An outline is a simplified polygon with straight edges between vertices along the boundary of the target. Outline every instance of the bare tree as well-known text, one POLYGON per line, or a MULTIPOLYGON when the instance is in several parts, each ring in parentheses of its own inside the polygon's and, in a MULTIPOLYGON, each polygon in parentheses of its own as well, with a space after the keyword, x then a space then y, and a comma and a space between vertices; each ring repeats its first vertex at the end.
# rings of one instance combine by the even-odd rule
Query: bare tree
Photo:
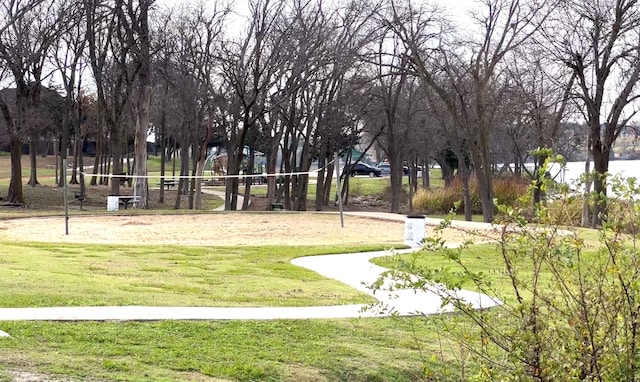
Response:
POLYGON ((375 74, 373 78, 375 86, 369 94, 380 101, 374 104, 382 113, 379 120, 384 121, 383 133, 381 137, 385 143, 382 147, 390 163, 391 203, 391 212, 396 213, 400 212, 400 207, 402 190, 403 160, 404 135, 407 125, 401 115, 403 106, 408 100, 406 96, 411 85, 411 80, 407 68, 409 63, 407 59, 406 48, 402 42, 392 30, 384 30, 379 39, 375 44, 375 50, 371 53, 374 58, 375 74))
MULTIPOLYGON (((460 129, 455 120, 440 97, 428 91, 427 100, 432 117, 438 133, 444 140, 443 145, 440 150, 444 158, 441 163, 442 172, 445 180, 445 185, 452 183, 454 175, 452 171, 457 170, 457 179, 462 183, 464 213, 466 221, 472 221, 473 206, 470 188, 471 170, 471 160, 469 154, 469 139, 464 130, 460 129), (455 166, 449 165, 452 160, 456 163, 455 166)), ((455 80, 453 87, 456 90, 448 89, 451 96, 450 102, 459 107, 463 107, 462 101, 463 97, 455 97, 468 87, 465 84, 466 80, 465 76, 454 78, 449 75, 444 82, 455 80)))
MULTIPOLYGON (((282 141, 282 152, 284 171, 294 175, 285 175, 281 189, 283 195, 285 207, 294 210, 306 210, 310 168, 313 161, 317 159, 320 167, 325 167, 328 158, 332 161, 335 150, 328 151, 327 143, 332 135, 335 137, 335 124, 345 112, 342 89, 344 83, 346 70, 352 67, 355 58, 353 46, 346 45, 355 43, 361 38, 358 33, 352 34, 349 39, 345 39, 346 30, 351 30, 354 23, 362 17, 361 13, 331 9, 321 2, 316 4, 297 2, 290 9, 291 17, 282 21, 281 33, 290 35, 285 41, 287 51, 291 52, 289 60, 289 70, 283 73, 284 86, 278 94, 287 97, 285 102, 280 102, 277 111, 273 116, 281 120, 279 137, 282 141), (335 20, 345 20, 346 25, 335 20)), ((319 190, 324 189, 325 173, 322 169, 319 175, 319 190)), ((322 197, 316 201, 316 209, 321 203, 322 197)))
MULTIPOLYGON (((61 35, 54 46, 52 60, 61 78, 65 93, 65 111, 63 116, 62 127, 58 137, 61 155, 57 165, 61 170, 63 159, 67 158, 67 153, 71 140, 70 132, 72 126, 74 134, 73 141, 75 145, 74 150, 74 164, 70 183, 77 183, 77 169, 80 168, 80 178, 81 194, 85 194, 82 157, 82 143, 83 139, 80 131, 81 113, 79 90, 82 86, 82 78, 83 62, 87 38, 86 25, 83 21, 85 16, 85 7, 76 7, 73 16, 68 19, 69 26, 61 35)), ((61 176, 57 185, 61 188, 64 182, 61 176)))
POLYGON ((152 82, 151 38, 149 24, 149 12, 155 0, 116 0, 115 9, 119 22, 120 31, 119 36, 122 44, 129 47, 132 61, 133 73, 135 80, 135 98, 131 99, 129 105, 131 109, 135 127, 134 156, 135 169, 133 173, 134 177, 134 195, 141 196, 137 205, 141 208, 148 208, 147 153, 147 140, 150 116, 150 110, 152 82))
MULTIPOLYGON (((546 31, 547 40, 554 49, 559 59, 573 71, 576 78, 575 96, 579 98, 585 111, 588 126, 589 146, 593 156, 595 175, 593 180, 594 192, 598 195, 606 195, 607 190, 605 175, 608 170, 609 160, 613 145, 621 132, 638 110, 636 103, 639 96, 637 85, 640 75, 640 3, 636 0, 607 0, 595 2, 584 0, 567 1, 565 7, 557 15, 546 31)), ((604 198, 597 197, 593 212, 592 226, 600 226, 606 206, 604 198)))
MULTIPOLYGON (((24 200, 22 184, 22 170, 21 161, 22 145, 27 139, 27 111, 39 103, 46 59, 51 47, 55 42, 61 30, 65 25, 66 3, 54 0, 46 1, 42 0, 22 1, 24 2, 6 1, 0 3, 0 17, 3 21, 0 27, 0 59, 11 74, 11 80, 15 85, 16 111, 13 115, 5 102, 0 99, 0 110, 9 128, 11 159, 11 178, 7 198, 8 202, 23 204, 24 200)), ((32 185, 37 182, 32 172, 32 185)), ((35 172, 35 162, 32 166, 35 172)))
MULTIPOLYGON (((276 106, 267 101, 277 87, 276 84, 279 78, 278 73, 284 71, 283 63, 286 53, 281 48, 282 39, 287 33, 273 34, 277 19, 282 16, 285 3, 281 0, 256 0, 249 3, 250 13, 247 29, 242 39, 225 43, 222 60, 224 81, 233 90, 235 99, 232 103, 233 107, 227 117, 233 123, 228 125, 227 136, 228 175, 239 175, 245 153, 245 145, 250 132, 256 128, 256 123, 266 114, 276 106)), ((239 186, 239 177, 227 178, 226 188, 225 209, 234 211, 237 207, 237 198, 239 186)))
MULTIPOLYGON (((122 173, 123 141, 122 124, 125 108, 130 92, 126 79, 126 64, 127 48, 119 45, 118 40, 115 36, 118 25, 118 19, 108 0, 93 0, 85 2, 87 40, 91 69, 96 86, 97 100, 97 129, 96 154, 93 172, 95 176, 101 168, 102 173, 108 173, 108 169, 112 167, 112 173, 117 174, 122 173)), ((114 195, 119 195, 120 180, 112 177, 110 193, 114 195)), ((97 177, 93 176, 89 184, 93 185, 97 184, 97 177)), ((110 178, 104 177, 100 183, 107 183, 110 178)))
POLYGON ((492 132, 501 124, 499 109, 506 84, 504 65, 505 57, 528 40, 540 27, 553 8, 550 1, 481 0, 482 8, 473 15, 478 27, 477 33, 467 38, 454 38, 439 20, 438 9, 417 7, 410 1, 398 2, 391 0, 390 5, 391 16, 386 16, 389 24, 406 46, 411 65, 426 86, 433 88, 442 101, 458 127, 469 137, 469 151, 478 185, 484 218, 488 223, 493 220, 494 207, 492 184, 493 159, 490 145, 492 132), (467 78, 464 89, 455 88, 462 73, 467 78), (437 73, 441 73, 450 80, 444 84, 438 80, 437 73), (451 89, 457 93, 452 98, 451 89))
POLYGON ((200 209, 202 179, 208 146, 214 132, 214 102, 217 98, 215 86, 216 73, 219 68, 216 61, 223 24, 228 10, 199 4, 185 5, 171 9, 161 15, 154 27, 158 40, 156 72, 158 97, 163 105, 160 111, 160 138, 166 141, 169 136, 180 141, 181 147, 191 147, 192 158, 191 183, 187 177, 190 165, 188 155, 181 157, 181 175, 175 207, 179 208, 182 194, 188 194, 189 208, 200 209), (169 98, 175 103, 175 123, 181 125, 181 129, 167 129, 167 113, 169 98))
MULTIPOLYGON (((354 0, 330 9, 325 3, 318 3, 317 12, 312 12, 310 16, 319 21, 315 38, 321 40, 316 43, 314 62, 315 70, 308 70, 313 76, 306 75, 307 83, 303 85, 306 95, 307 116, 307 130, 300 138, 306 146, 304 160, 309 159, 297 169, 302 172, 308 172, 311 158, 317 159, 318 166, 315 208, 321 211, 332 199, 332 182, 337 164, 333 162, 336 152, 342 152, 350 147, 348 143, 363 132, 363 116, 368 100, 364 93, 370 85, 359 78, 364 66, 362 55, 367 44, 375 38, 375 26, 372 20, 377 3, 354 0)), ((298 192, 303 199, 307 188, 298 187, 298 192)), ((309 180, 301 177, 302 182, 309 180)), ((344 182, 343 186, 348 186, 348 182, 344 182)))
POLYGON ((572 109, 571 94, 575 79, 571 72, 557 67, 544 52, 544 47, 530 45, 523 48, 509 65, 508 69, 512 84, 507 101, 507 111, 512 114, 511 123, 504 125, 502 130, 506 137, 502 146, 513 155, 513 162, 517 165, 516 172, 524 171, 537 183, 533 191, 533 204, 538 205, 542 200, 543 176, 540 172, 549 156, 551 151, 557 152, 561 149, 560 144, 564 135, 568 133, 564 123, 572 109), (534 160, 534 167, 530 170, 524 165, 530 157, 534 160))

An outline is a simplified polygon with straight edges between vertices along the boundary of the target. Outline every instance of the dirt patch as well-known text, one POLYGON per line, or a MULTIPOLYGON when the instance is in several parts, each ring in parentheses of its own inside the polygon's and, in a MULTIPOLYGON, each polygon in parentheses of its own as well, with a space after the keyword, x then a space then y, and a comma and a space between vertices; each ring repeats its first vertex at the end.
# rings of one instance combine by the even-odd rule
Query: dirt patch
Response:
MULTIPOLYGON (((219 213, 188 215, 136 215, 132 216, 118 215, 84 216, 71 217, 69 221, 69 235, 65 234, 64 217, 32 218, 7 220, 0 222, 0 237, 15 241, 60 242, 67 243, 135 244, 244 246, 263 245, 321 245, 344 244, 380 244, 401 245, 404 241, 404 222, 349 216, 345 216, 344 227, 340 227, 340 217, 336 214, 296 213, 219 213)), ((464 234, 451 228, 441 234, 446 241, 461 241, 464 234)))

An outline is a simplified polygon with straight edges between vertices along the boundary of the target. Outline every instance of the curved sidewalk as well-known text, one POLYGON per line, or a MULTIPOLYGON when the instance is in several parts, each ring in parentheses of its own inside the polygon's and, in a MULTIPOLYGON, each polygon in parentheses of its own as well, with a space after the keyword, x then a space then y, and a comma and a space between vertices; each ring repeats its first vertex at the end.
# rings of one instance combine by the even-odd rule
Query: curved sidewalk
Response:
MULTIPOLYGON (((435 286, 431 291, 418 291, 411 289, 389 291, 388 285, 375 292, 368 287, 376 281, 387 270, 370 262, 372 258, 391 255, 391 251, 371 252, 302 257, 291 260, 293 264, 312 270, 326 277, 332 278, 374 297, 379 302, 371 307, 363 304, 352 305, 301 307, 183 307, 117 306, 78 307, 8 308, 0 308, 0 321, 34 320, 61 321, 144 321, 167 320, 259 320, 286 319, 310 319, 380 317, 396 314, 406 316, 435 314, 452 311, 452 305, 442 306, 441 294, 446 293, 463 299, 477 308, 488 308, 500 303, 488 296, 474 292, 462 290, 456 292, 440 290, 435 286)), ((404 215, 381 213, 348 213, 355 215, 391 220, 404 220, 404 215)), ((394 253, 408 253, 416 249, 404 249, 394 253)))

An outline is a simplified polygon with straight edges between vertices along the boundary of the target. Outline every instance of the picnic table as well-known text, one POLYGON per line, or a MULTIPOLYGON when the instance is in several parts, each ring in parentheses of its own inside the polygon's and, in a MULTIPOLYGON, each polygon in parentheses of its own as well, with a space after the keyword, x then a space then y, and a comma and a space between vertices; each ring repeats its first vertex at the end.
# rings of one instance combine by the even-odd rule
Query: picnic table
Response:
POLYGON ((125 183, 130 181, 130 178, 128 177, 126 172, 121 172, 117 173, 114 173, 113 176, 113 181, 119 181, 121 185, 125 184, 125 183))
POLYGON ((74 197, 73 201, 79 201, 80 205, 80 210, 82 210, 84 201, 86 200, 86 195, 82 193, 74 193, 74 197))
POLYGON ((178 179, 166 179, 161 183, 168 191, 168 189, 177 185, 178 185, 179 181, 178 179))

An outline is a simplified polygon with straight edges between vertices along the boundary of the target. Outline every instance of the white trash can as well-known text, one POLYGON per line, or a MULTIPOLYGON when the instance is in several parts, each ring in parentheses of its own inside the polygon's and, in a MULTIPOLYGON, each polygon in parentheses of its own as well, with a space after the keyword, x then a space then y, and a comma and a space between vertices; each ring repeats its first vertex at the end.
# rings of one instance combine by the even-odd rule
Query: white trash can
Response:
POLYGON ((107 211, 118 211, 119 209, 119 198, 116 196, 108 196, 107 199, 107 211))
POLYGON ((414 248, 422 247, 423 238, 424 240, 426 232, 425 221, 425 216, 421 215, 407 215, 405 221, 405 244, 414 248))

